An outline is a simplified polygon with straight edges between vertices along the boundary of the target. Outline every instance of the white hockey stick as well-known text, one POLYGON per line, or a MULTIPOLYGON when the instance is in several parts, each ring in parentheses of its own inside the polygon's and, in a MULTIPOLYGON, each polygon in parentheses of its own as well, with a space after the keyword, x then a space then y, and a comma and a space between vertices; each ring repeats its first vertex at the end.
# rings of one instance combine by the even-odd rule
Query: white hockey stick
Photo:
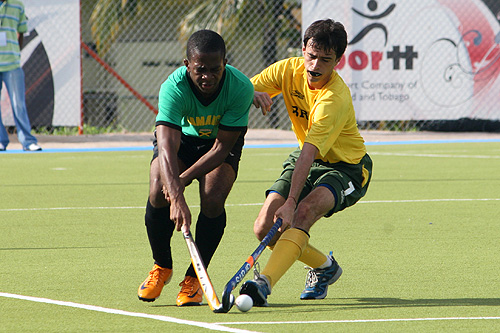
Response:
POLYGON ((212 283, 209 277, 204 264, 200 255, 197 247, 193 239, 192 235, 189 230, 188 233, 184 235, 190 254, 191 260, 199 281, 206 299, 209 305, 213 312, 218 313, 222 312, 222 305, 219 301, 212 283))

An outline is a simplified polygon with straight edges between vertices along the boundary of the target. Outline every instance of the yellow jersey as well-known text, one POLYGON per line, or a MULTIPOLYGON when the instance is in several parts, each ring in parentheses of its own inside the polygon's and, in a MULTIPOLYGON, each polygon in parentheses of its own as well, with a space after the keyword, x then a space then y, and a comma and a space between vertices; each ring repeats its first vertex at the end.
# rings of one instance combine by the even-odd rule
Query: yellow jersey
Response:
POLYGON ((295 57, 282 60, 270 66, 255 76, 251 80, 256 91, 269 93, 272 98, 282 92, 293 129, 301 148, 306 141, 319 149, 317 159, 330 163, 344 162, 357 165, 366 153, 364 141, 358 130, 350 90, 335 70, 329 81, 320 89, 313 89, 309 88, 303 57, 295 57))

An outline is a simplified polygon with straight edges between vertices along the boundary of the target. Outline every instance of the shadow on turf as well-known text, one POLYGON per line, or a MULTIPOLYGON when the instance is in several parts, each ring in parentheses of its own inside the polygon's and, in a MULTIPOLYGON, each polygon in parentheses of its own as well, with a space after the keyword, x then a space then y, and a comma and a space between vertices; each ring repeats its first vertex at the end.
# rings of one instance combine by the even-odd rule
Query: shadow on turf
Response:
POLYGON ((339 309, 351 310, 354 309, 369 309, 392 308, 428 307, 446 307, 469 306, 500 306, 500 298, 456 298, 434 299, 412 299, 390 298, 344 298, 318 301, 303 301, 293 304, 275 304, 270 303, 269 308, 289 308, 294 307, 295 309, 302 307, 307 307, 307 311, 310 311, 310 306, 315 305, 315 311, 322 311, 322 307, 326 311, 331 311, 333 307, 339 309))
POLYGON ((500 298, 455 298, 433 299, 412 299, 390 298, 344 298, 339 301, 347 301, 348 303, 343 302, 336 305, 352 307, 352 306, 364 308, 376 308, 399 307, 432 307, 455 306, 500 306, 500 298))
MULTIPOLYGON (((370 309, 393 308, 422 307, 445 307, 468 306, 500 306, 500 298, 471 298, 427 299, 412 299, 390 298, 343 298, 341 299, 336 299, 316 301, 302 301, 292 304, 269 303, 269 307, 264 307, 258 308, 260 312, 267 310, 293 308, 294 312, 300 311, 300 307, 305 307, 304 311, 307 312, 311 311, 310 305, 315 306, 315 311, 331 311, 331 308, 348 310, 357 309, 370 309)), ((178 307, 175 305, 154 305, 151 307, 178 307)))

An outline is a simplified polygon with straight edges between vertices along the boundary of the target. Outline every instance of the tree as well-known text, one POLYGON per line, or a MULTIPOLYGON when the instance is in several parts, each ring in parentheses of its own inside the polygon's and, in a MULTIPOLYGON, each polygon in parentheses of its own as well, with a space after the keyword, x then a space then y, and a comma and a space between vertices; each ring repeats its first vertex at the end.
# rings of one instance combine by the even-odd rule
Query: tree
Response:
POLYGON ((92 36, 96 44, 97 51, 101 55, 105 55, 109 50, 113 41, 115 40, 120 30, 120 27, 125 24, 128 20, 136 15, 140 10, 140 0, 98 0, 94 8, 90 19, 92 36))
POLYGON ((224 36, 228 44, 232 43, 234 39, 251 39, 248 41, 255 44, 255 36, 261 36, 262 47, 261 51, 264 62, 268 65, 276 61, 277 48, 278 40, 284 38, 296 38, 300 41, 300 24, 292 14, 293 9, 300 8, 301 0, 208 0, 199 2, 197 6, 182 20, 180 27, 180 37, 185 40, 194 32, 201 29, 211 29, 224 36), (295 32, 290 36, 291 31, 295 32))
MULTIPOLYGON (((165 6, 176 8, 180 6, 193 7, 181 22, 179 28, 180 40, 186 40, 194 32, 201 29, 211 29, 223 35, 229 45, 235 39, 255 38, 255 36, 262 36, 262 54, 266 64, 276 61, 276 55, 277 41, 284 36, 283 32, 296 31, 291 38, 300 37, 300 24, 291 13, 292 8, 300 8, 301 0, 206 0, 202 1, 190 0, 170 0, 164 2, 165 6)), ((111 46, 125 26, 140 13, 142 6, 149 5, 151 1, 139 0, 97 0, 90 18, 92 36, 99 54, 103 56, 109 51, 111 46)))

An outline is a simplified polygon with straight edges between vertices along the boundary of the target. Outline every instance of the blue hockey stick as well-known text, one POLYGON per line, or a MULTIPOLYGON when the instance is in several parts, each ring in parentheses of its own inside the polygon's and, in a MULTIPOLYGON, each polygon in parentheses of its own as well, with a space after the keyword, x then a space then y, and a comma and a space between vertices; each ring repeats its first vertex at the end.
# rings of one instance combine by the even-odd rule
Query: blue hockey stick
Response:
POLYGON ((231 292, 236 288, 237 284, 241 282, 245 276, 253 266, 263 251, 275 235, 278 230, 282 224, 282 219, 278 218, 272 227, 256 249, 248 258, 243 265, 237 272, 229 281, 225 286, 222 296, 222 307, 220 312, 227 313, 232 307, 234 303, 234 297, 231 301, 231 292))

